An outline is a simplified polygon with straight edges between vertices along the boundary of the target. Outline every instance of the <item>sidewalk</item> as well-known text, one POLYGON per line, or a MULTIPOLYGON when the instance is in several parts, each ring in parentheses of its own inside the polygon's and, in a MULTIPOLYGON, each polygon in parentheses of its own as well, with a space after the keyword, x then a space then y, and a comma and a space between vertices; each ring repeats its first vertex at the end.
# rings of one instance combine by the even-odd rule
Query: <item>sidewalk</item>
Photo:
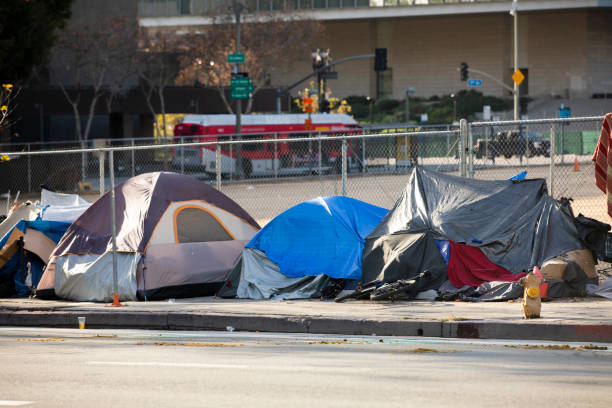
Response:
POLYGON ((274 301, 259 301, 205 297, 171 301, 127 302, 125 307, 107 307, 107 304, 60 301, 45 301, 34 299, 0 299, 0 326, 16 326, 77 327, 77 316, 86 316, 87 328, 115 328, 181 330, 225 330, 353 335, 410 336, 461 338, 535 340, 551 340, 571 342, 612 342, 612 300, 597 298, 561 299, 542 304, 542 319, 523 320, 521 301, 481 303, 416 301, 406 302, 393 302, 349 301, 338 303, 316 300, 274 301))

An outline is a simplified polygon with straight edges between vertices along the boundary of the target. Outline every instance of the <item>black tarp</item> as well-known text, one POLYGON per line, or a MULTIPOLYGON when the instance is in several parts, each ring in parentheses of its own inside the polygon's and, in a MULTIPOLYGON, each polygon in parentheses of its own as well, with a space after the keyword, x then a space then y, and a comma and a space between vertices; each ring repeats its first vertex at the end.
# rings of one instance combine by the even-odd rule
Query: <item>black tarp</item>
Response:
POLYGON ((363 281, 366 282, 381 273, 370 266, 384 265, 389 262, 389 257, 376 247, 396 246, 402 235, 408 240, 414 232, 430 231, 434 239, 446 239, 479 247, 488 259, 514 273, 528 271, 535 265, 541 266, 544 261, 569 251, 582 248, 573 218, 560 209, 560 204, 548 195, 544 179, 534 179, 518 181, 502 180, 497 181, 469 179, 436 172, 416 166, 412 171, 408 184, 393 208, 366 239, 363 266, 363 281), (368 259, 381 256, 381 260, 368 259))
POLYGON ((418 287, 422 291, 439 287, 447 278, 447 267, 431 234, 427 231, 419 231, 421 232, 392 234, 373 239, 366 239, 362 264, 362 282, 367 283, 372 281, 391 282, 402 279, 411 279, 423 271, 428 269, 432 274, 430 278, 418 287))

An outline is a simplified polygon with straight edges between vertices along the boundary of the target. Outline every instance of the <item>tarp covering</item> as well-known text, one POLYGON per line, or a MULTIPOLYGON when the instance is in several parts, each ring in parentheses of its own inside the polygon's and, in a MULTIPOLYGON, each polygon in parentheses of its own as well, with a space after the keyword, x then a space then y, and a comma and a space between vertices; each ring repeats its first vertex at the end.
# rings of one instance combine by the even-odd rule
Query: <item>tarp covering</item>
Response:
POLYGON ((493 263, 484 255, 478 247, 470 246, 465 244, 455 243, 449 240, 451 251, 450 260, 448 266, 448 279, 452 282, 455 287, 461 287, 465 285, 474 286, 478 286, 485 282, 498 281, 517 281, 526 273, 512 274, 504 268, 493 263))
POLYGON ((254 236, 246 247, 262 251, 272 263, 277 264, 280 272, 288 277, 297 278, 324 274, 333 278, 361 279, 361 256, 365 238, 383 218, 388 210, 349 197, 333 196, 331 197, 319 197, 294 206, 276 217, 254 236))
POLYGON ((31 269, 30 286, 36 287, 41 277, 41 268, 47 261, 51 251, 70 225, 70 223, 38 220, 29 221, 21 220, 14 225, 0 240, 0 282, 9 279, 14 279, 13 286, 17 296, 30 294, 30 288, 26 286, 25 279, 18 272, 22 266, 16 240, 23 236, 24 242, 24 248, 27 252, 23 261, 24 268, 30 262, 31 269))
POLYGON ((372 241, 391 234, 409 234, 417 231, 430 230, 436 239, 446 239, 479 247, 489 260, 513 273, 520 273, 565 252, 582 248, 573 218, 562 210, 557 202, 547 194, 545 180, 539 179, 516 181, 505 180, 495 181, 462 178, 425 169, 417 166, 413 170, 407 186, 394 207, 372 233, 367 237, 367 241, 372 241))
POLYGON ((320 296, 322 289, 327 285, 329 278, 323 274, 316 276, 306 276, 295 278, 288 277, 281 273, 278 265, 268 259, 264 253, 258 250, 249 248, 245 248, 243 252, 242 263, 243 267, 240 280, 237 291, 237 298, 282 300, 289 299, 302 299, 320 296))
POLYGON ((430 270, 432 277, 420 285, 419 289, 423 291, 433 288, 437 288, 447 279, 447 267, 436 243, 429 231, 391 234, 367 240, 363 253, 363 272, 362 283, 368 283, 373 281, 392 282, 397 280, 413 278, 425 270, 430 270))
POLYGON ((41 201, 40 205, 42 208, 40 214, 41 219, 49 221, 55 221, 71 223, 79 217, 84 211, 88 209, 91 204, 76 194, 65 194, 52 192, 43 188, 41 191, 41 201))
POLYGON ((113 289, 113 282, 112 253, 106 253, 100 256, 90 254, 76 255, 68 255, 57 258, 56 262, 55 283, 55 293, 61 298, 69 299, 77 301, 88 301, 111 302, 113 293, 117 293, 121 300, 136 300, 137 285, 136 276, 136 269, 141 257, 139 253, 117 253, 117 292, 113 289))

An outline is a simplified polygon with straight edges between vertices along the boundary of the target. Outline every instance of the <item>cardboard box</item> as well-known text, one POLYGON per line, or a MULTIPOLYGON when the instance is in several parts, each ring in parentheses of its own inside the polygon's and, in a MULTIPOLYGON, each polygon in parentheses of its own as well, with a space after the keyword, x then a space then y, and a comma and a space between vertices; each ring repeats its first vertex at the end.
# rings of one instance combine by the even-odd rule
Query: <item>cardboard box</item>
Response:
POLYGON ((571 261, 579 265, 587 276, 591 278, 597 277, 597 274, 595 270, 595 261, 591 251, 587 249, 581 249, 568 252, 559 257, 565 260, 571 261))
POLYGON ((542 276, 547 280, 562 280, 565 273, 567 267, 567 263, 561 259, 557 257, 549 260, 543 263, 541 270, 542 276))

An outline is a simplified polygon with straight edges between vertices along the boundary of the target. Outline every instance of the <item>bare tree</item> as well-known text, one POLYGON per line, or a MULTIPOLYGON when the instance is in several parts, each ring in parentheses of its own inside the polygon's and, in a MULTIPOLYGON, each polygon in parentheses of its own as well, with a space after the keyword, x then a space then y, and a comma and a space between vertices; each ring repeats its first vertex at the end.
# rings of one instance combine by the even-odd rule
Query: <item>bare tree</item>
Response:
POLYGON ((137 61, 137 50, 138 44, 137 39, 138 29, 136 21, 120 20, 115 22, 115 34, 116 38, 124 39, 125 43, 115 50, 112 61, 108 68, 103 97, 108 113, 112 113, 112 105, 116 98, 121 95, 125 95, 129 89, 129 80, 138 74, 137 61))
POLYGON ((173 84, 176 77, 177 67, 177 54, 181 52, 185 46, 184 38, 169 31, 154 31, 142 29, 139 33, 139 41, 138 70, 141 88, 144 94, 147 105, 154 119, 157 134, 167 138, 166 127, 164 91, 166 87, 173 84), (162 124, 159 123, 158 114, 162 119, 162 124))
MULTIPOLYGON (((109 82, 115 65, 121 63, 123 56, 133 51, 135 44, 132 38, 126 37, 128 32, 125 27, 135 22, 122 18, 111 18, 91 23, 75 23, 68 26, 61 34, 54 51, 51 65, 54 78, 72 109, 75 120, 75 133, 82 146, 85 146, 90 134, 97 103, 107 90, 106 86, 109 82), (91 96, 83 107, 83 102, 86 93, 91 96), (84 127, 81 122, 82 112, 86 118, 84 127)), ((85 166, 86 158, 83 153, 81 177, 85 178, 85 166)))
MULTIPOLYGON (((277 12, 272 14, 259 14, 256 20, 251 22, 247 19, 241 27, 241 38, 242 48, 245 55, 245 67, 253 84, 253 96, 264 87, 279 83, 278 77, 287 72, 295 61, 309 57, 310 50, 317 44, 322 32, 322 25, 318 21, 296 17, 295 15, 277 12)), ((216 88, 220 95, 228 112, 233 113, 232 105, 227 101, 225 90, 230 83, 232 68, 227 62, 227 55, 233 52, 235 44, 235 26, 225 18, 215 18, 212 23, 200 32, 190 32, 185 35, 185 43, 190 46, 179 59, 180 69, 176 82, 183 85, 191 85, 198 82, 216 88)), ((249 98, 246 109, 247 113, 251 111, 253 98, 249 98)))

